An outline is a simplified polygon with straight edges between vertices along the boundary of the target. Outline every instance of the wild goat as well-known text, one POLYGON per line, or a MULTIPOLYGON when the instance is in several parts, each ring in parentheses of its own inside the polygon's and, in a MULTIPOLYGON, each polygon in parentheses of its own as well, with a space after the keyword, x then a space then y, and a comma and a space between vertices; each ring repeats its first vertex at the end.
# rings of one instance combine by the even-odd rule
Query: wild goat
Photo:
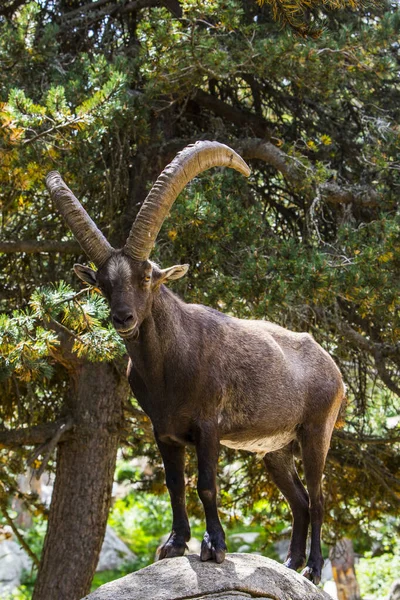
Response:
POLYGON ((224 144, 203 141, 187 147, 162 172, 144 202, 122 250, 112 248, 57 172, 51 172, 45 179, 52 198, 88 257, 98 267, 97 272, 83 265, 75 265, 75 272, 84 282, 99 287, 110 304, 112 322, 125 343, 130 358, 128 376, 133 393, 153 424, 155 438, 162 456, 173 513, 172 532, 160 552, 160 559, 183 555, 191 534, 185 504, 184 457, 186 443, 195 446, 198 459, 198 492, 205 511, 206 529, 201 548, 201 560, 215 559, 218 564, 225 559, 225 536, 217 512, 216 473, 220 443, 226 446, 262 454, 268 472, 290 505, 293 515, 293 528, 286 564, 290 569, 299 569, 305 565, 308 528, 311 520, 311 549, 303 575, 315 583, 319 582, 323 563, 320 544, 320 534, 323 518, 322 475, 334 425, 344 398, 344 387, 340 373, 330 356, 307 333, 295 333, 266 321, 244 320, 228 316, 205 306, 184 303, 163 284, 186 275, 188 264, 161 269, 148 259, 160 229, 176 198, 186 184, 198 174, 214 166, 230 166, 248 177, 250 170, 240 156, 224 144), (301 482, 294 463, 295 450, 300 447, 308 493, 301 482))

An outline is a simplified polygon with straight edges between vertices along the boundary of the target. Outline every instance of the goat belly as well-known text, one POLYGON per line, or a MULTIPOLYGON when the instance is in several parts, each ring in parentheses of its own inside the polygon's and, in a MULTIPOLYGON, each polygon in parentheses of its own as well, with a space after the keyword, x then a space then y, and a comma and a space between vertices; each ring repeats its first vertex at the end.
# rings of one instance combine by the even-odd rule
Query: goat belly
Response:
POLYGON ((296 431, 285 432, 281 432, 271 436, 262 437, 262 434, 255 436, 249 431, 245 432, 240 432, 236 433, 232 432, 220 439, 220 443, 230 448, 249 451, 255 453, 260 453, 264 454, 269 452, 273 452, 287 445, 296 438, 296 431))

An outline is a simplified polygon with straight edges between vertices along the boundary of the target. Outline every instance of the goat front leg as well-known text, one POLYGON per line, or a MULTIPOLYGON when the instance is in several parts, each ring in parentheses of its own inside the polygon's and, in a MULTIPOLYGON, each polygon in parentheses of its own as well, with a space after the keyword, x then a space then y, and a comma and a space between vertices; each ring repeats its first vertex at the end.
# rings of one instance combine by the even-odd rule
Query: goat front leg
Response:
POLYGON ((185 498, 185 481, 184 477, 185 459, 185 450, 184 446, 168 444, 161 441, 155 432, 156 440, 163 460, 166 477, 166 484, 170 495, 173 517, 172 531, 168 539, 159 550, 159 559, 170 558, 184 555, 191 533, 186 509, 185 498))
POLYGON ((217 426, 209 422, 200 424, 195 436, 195 440, 198 462, 198 480, 197 489, 204 508, 206 520, 206 532, 202 541, 200 559, 203 561, 214 559, 217 563, 222 563, 225 558, 225 553, 227 549, 225 542, 225 535, 219 519, 217 507, 217 494, 216 477, 219 452, 219 443, 217 426))

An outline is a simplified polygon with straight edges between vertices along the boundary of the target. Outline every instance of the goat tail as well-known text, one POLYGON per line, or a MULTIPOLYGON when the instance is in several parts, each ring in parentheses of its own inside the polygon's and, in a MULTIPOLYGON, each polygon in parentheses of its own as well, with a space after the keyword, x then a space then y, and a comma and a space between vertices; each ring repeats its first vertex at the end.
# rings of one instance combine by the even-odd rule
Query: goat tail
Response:
POLYGON ((348 398, 346 392, 346 387, 343 383, 343 392, 342 399, 335 424, 335 429, 339 429, 344 427, 345 423, 345 417, 346 411, 348 404, 348 398))

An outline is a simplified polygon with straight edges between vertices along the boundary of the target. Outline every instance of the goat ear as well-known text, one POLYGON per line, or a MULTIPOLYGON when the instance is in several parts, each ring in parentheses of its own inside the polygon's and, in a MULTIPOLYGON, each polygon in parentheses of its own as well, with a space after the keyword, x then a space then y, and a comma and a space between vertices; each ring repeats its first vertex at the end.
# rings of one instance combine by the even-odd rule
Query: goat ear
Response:
POLYGON ((189 268, 188 263, 183 265, 176 265, 166 269, 160 270, 157 275, 158 275, 156 283, 157 286, 163 283, 167 283, 169 281, 176 280, 184 276, 187 272, 189 268))
POLYGON ((97 284, 96 271, 95 271, 89 267, 79 264, 75 264, 73 268, 77 276, 84 282, 88 284, 93 286, 97 284))

